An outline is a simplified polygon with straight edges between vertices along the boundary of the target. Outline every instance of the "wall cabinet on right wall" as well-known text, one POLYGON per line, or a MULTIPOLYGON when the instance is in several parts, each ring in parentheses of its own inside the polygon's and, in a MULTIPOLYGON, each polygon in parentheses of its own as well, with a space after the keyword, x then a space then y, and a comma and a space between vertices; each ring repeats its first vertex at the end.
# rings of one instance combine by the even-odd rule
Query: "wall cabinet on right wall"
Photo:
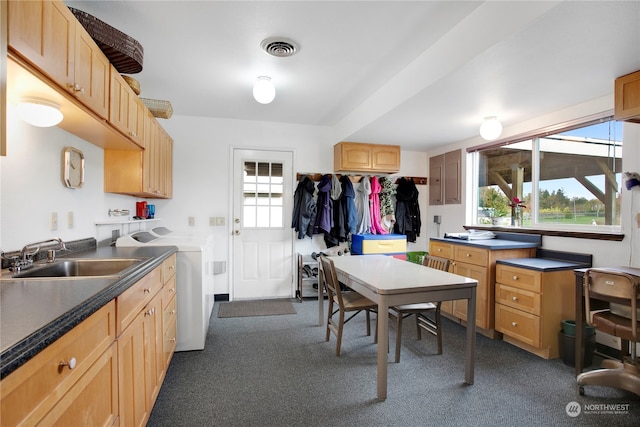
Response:
POLYGON ((615 120, 626 121, 636 123, 640 123, 640 70, 633 73, 620 77, 615 80, 615 103, 614 116, 615 120))
POLYGON ((429 205, 456 204, 461 204, 461 150, 459 149, 429 158, 429 205))

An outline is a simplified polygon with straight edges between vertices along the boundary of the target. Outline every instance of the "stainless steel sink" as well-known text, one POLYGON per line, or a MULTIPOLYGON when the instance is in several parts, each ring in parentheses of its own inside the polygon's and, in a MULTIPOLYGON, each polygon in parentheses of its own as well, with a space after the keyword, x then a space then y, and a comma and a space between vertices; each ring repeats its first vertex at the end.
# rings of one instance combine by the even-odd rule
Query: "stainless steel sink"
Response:
POLYGON ((143 261, 142 259, 73 259, 65 260, 61 259, 52 263, 35 266, 29 269, 11 276, 14 278, 54 278, 59 277, 63 278, 76 277, 91 277, 118 276, 122 274, 127 270, 137 265, 143 261))

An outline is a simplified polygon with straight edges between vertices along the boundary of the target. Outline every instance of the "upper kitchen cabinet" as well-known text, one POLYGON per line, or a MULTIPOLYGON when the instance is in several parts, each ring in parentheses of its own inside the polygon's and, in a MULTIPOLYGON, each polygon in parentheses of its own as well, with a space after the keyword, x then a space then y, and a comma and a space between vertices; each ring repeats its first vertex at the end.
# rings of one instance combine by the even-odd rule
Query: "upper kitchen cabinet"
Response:
POLYGON ((351 172, 380 173, 395 173, 400 171, 400 146, 371 144, 350 142, 340 142, 334 146, 334 172, 340 172, 344 171, 351 172))
POLYGON ((615 103, 614 116, 615 120, 632 122, 636 123, 640 123, 640 70, 620 77, 615 80, 615 103))
POLYGON ((100 117, 107 120, 109 112, 109 61, 64 3, 57 1, 8 1, 8 44, 10 49, 47 77, 78 99, 84 105, 100 117))
POLYGON ((144 150, 139 152, 128 150, 104 150, 104 186, 105 192, 130 195, 135 197, 156 198, 162 198, 167 199, 172 197, 172 154, 173 142, 171 138, 147 109, 144 119, 144 150))
POLYGON ((429 158, 429 205, 456 204, 461 203, 461 150, 456 150, 440 155, 429 158))
POLYGON ((119 130, 137 144, 143 147, 145 143, 144 136, 144 119, 147 109, 139 98, 114 67, 110 65, 111 85, 111 91, 109 121, 115 128, 119 130))

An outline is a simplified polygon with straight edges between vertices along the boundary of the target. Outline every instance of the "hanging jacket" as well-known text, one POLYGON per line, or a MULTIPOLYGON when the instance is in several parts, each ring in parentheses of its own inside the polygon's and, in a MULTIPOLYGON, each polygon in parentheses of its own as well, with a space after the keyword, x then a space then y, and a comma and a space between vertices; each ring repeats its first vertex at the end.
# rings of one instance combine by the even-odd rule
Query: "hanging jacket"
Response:
POLYGON ((321 179, 317 186, 318 192, 316 207, 317 212, 314 230, 314 234, 326 233, 330 233, 333 226, 333 201, 330 196, 330 194, 332 187, 331 179, 330 175, 324 175, 321 179))
POLYGON ((356 192, 355 204, 357 213, 358 221, 356 232, 359 234, 366 234, 370 233, 371 223, 369 200, 369 195, 371 191, 371 187, 369 179, 367 176, 363 176, 360 182, 360 184, 356 192))
POLYGON ((348 176, 344 175, 340 178, 342 186, 342 190, 341 203, 343 207, 346 221, 345 224, 345 240, 348 235, 356 232, 358 223, 356 207, 355 206, 355 192, 351 181, 348 176))
POLYGON ((394 185, 393 180, 388 177, 380 177, 380 183, 382 188, 380 194, 380 203, 381 225, 388 233, 393 233, 395 223, 396 222, 393 198, 396 192, 394 185))
POLYGON ((415 242, 420 233, 421 224, 419 204, 418 203, 418 191, 412 179, 408 180, 404 178, 400 178, 396 191, 396 222, 394 228, 394 232, 398 234, 403 234, 407 236, 407 241, 411 242, 415 242))
POLYGON ((380 203, 379 194, 381 190, 381 186, 377 177, 373 176, 371 179, 371 192, 369 196, 369 200, 371 223, 371 234, 388 234, 388 231, 384 229, 381 223, 380 203))
POLYGON ((312 237, 316 214, 316 204, 314 199, 315 187, 313 182, 305 175, 299 183, 294 194, 294 208, 292 218, 292 226, 297 232, 298 239, 304 239, 305 236, 312 237))

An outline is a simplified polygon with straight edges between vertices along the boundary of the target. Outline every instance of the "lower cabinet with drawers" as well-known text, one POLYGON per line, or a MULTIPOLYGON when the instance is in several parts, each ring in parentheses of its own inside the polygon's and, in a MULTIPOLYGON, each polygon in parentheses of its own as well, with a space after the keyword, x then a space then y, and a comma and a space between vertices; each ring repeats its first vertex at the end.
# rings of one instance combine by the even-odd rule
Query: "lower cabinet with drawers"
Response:
MULTIPOLYGON (((429 246, 429 254, 451 260, 449 272, 474 279, 478 281, 476 293, 476 326, 479 332, 486 336, 498 339, 499 335, 495 329, 495 299, 494 290, 496 261, 500 259, 523 258, 535 255, 535 247, 529 248, 516 248, 492 249, 466 244, 462 244, 431 240, 429 246)), ((467 300, 458 300, 456 301, 443 301, 441 308, 442 312, 449 317, 464 323, 467 319, 467 300)))
POLYGON ((120 295, 108 303, 6 377, 0 382, 1 402, 0 426, 28 425, 57 425, 144 426, 147 422, 175 348, 176 329, 175 270, 177 256, 173 255, 120 295))
POLYGON ((495 326, 497 331, 502 332, 504 340, 546 359, 559 358, 559 334, 562 319, 572 319, 575 315, 575 286, 573 269, 546 272, 497 263, 496 267, 495 312, 495 326))

